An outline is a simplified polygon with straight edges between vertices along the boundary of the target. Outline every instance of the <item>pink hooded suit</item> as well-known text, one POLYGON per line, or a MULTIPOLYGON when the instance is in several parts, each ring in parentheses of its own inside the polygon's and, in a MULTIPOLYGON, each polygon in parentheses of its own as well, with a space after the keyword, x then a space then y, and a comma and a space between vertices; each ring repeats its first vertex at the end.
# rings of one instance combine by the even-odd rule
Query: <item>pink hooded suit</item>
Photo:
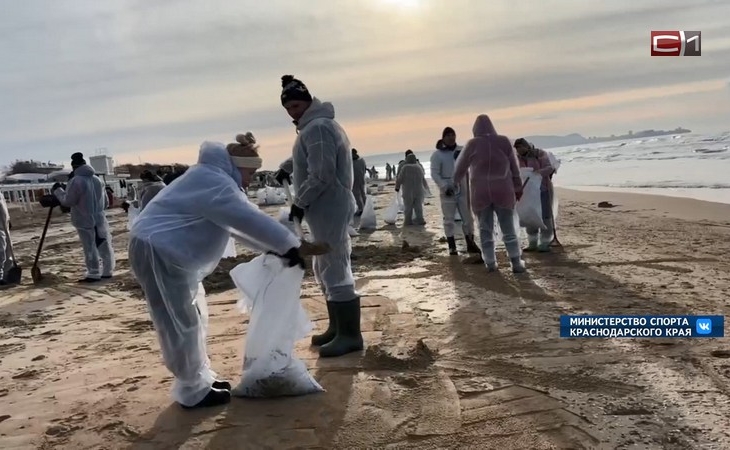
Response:
POLYGON ((522 193, 522 184, 518 163, 510 141, 506 136, 498 135, 488 115, 483 114, 478 116, 473 127, 474 138, 468 141, 457 160, 454 175, 454 183, 460 183, 468 171, 469 175, 472 210, 477 213, 491 205, 499 208, 514 209, 516 202, 516 193, 522 193))

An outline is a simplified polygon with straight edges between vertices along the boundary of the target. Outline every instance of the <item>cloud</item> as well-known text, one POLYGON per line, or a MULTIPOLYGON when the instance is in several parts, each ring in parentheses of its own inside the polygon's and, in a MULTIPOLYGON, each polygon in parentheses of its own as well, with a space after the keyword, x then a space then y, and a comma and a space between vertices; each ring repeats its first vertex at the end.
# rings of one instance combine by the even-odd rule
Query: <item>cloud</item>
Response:
MULTIPOLYGON (((339 117, 352 128, 370 130, 368 123, 378 123, 381 134, 400 147, 412 134, 405 125, 395 127, 398 118, 423 114, 449 122, 453 116, 513 108, 514 120, 559 130, 572 126, 567 120, 579 107, 577 102, 564 102, 547 112, 535 112, 545 103, 607 94, 620 98, 628 91, 722 79, 730 70, 730 32, 723 20, 730 12, 730 2, 696 1, 691 8, 676 0, 593 2, 578 3, 567 0, 522 5, 515 2, 472 2, 461 0, 445 3, 422 0, 423 8, 410 11, 387 10, 375 1, 351 3, 322 0, 293 3, 287 0, 186 2, 100 2, 81 0, 68 4, 40 1, 6 3, 9 13, 0 18, 0 54, 5 64, 0 76, 0 148, 5 159, 20 154, 47 159, 66 159, 70 151, 105 146, 119 154, 195 147, 205 138, 225 139, 247 128, 270 136, 280 154, 290 150, 290 144, 291 126, 278 103, 280 74, 293 73, 305 81, 315 95, 335 103, 339 117), (648 30, 702 23, 704 56, 697 58, 650 58, 648 30)), ((691 121, 705 121, 700 112, 691 121)))

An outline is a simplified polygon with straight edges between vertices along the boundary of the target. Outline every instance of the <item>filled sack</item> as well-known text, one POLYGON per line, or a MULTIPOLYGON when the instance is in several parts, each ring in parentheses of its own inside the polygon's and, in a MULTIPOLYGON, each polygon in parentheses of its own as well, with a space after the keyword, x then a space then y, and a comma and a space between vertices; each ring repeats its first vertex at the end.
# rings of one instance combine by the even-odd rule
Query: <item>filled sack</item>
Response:
POLYGON ((399 190, 394 197, 390 205, 386 210, 383 217, 386 224, 392 225, 396 223, 400 207, 400 204, 402 204, 402 195, 399 190))
POLYGON ((520 169, 524 187, 522 197, 517 203, 516 210, 519 216, 520 227, 543 229, 546 227, 543 220, 542 209, 541 194, 540 190, 543 177, 538 173, 534 172, 531 168, 520 169))
POLYGON ((360 221, 359 228, 361 230, 375 230, 377 227, 377 221, 374 206, 373 197, 368 195, 366 198, 366 201, 360 221))
POLYGON ((238 305, 239 309, 250 316, 244 351, 242 379, 232 391, 233 396, 258 398, 269 397, 296 396, 325 391, 311 375, 303 362, 294 356, 294 342, 305 337, 314 328, 299 300, 304 271, 299 267, 286 267, 280 258, 273 255, 263 254, 246 263, 240 264, 230 271, 230 276, 242 295, 238 305))

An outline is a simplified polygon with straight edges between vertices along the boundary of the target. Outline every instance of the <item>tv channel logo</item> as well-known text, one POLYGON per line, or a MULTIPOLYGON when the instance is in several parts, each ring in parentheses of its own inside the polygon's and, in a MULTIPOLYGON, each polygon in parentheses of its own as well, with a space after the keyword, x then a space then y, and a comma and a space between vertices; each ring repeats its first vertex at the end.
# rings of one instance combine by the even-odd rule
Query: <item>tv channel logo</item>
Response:
POLYGON ((706 335, 712 333, 712 320, 708 318, 698 318, 696 321, 696 333, 700 335, 706 335))
POLYGON ((701 56, 701 31, 651 31, 651 56, 701 56))

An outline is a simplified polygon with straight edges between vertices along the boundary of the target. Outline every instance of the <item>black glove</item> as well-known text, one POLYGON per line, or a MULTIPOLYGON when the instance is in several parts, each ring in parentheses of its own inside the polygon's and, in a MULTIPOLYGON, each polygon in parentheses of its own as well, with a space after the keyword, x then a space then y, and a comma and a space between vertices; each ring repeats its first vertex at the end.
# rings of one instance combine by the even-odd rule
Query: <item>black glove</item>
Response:
POLYGON ((298 219, 300 223, 303 221, 304 215, 304 210, 296 205, 292 205, 290 210, 289 217, 289 221, 294 221, 294 217, 298 219))
POLYGON ((447 188, 445 192, 445 195, 448 197, 450 197, 454 195, 454 190, 451 188, 447 188))
POLYGON ((294 267, 298 265, 300 266, 302 270, 306 270, 305 260, 300 256, 298 248, 293 247, 284 254, 279 257, 285 260, 285 264, 289 267, 294 267))
POLYGON ((56 196, 52 194, 47 194, 42 196, 41 196, 39 200, 40 205, 45 208, 49 208, 53 207, 60 206, 60 202, 56 196))
POLYGON ((395 192, 399 192, 399 188, 395 188, 395 192))
POLYGON ((278 183, 283 185, 285 180, 291 185, 291 178, 289 173, 282 169, 280 169, 275 173, 274 177, 278 183))

